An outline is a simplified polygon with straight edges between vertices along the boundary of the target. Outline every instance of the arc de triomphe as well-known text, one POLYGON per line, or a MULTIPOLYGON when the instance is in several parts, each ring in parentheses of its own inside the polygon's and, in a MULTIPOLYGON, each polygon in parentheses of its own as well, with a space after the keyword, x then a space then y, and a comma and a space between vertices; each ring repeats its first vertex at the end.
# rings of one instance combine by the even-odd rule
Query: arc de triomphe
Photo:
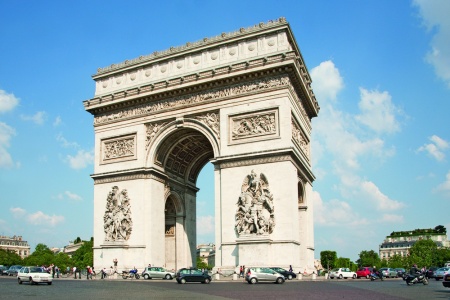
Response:
POLYGON ((314 248, 312 186, 314 178, 311 167, 310 139, 312 118, 318 116, 319 106, 311 88, 311 79, 290 27, 284 18, 247 28, 161 51, 99 69, 93 77, 96 85, 94 98, 84 101, 84 108, 94 116, 95 143, 94 190, 94 264, 97 269, 110 266, 117 257, 119 270, 151 264, 172 269, 196 265, 196 177, 208 161, 214 165, 215 237, 215 268, 232 269, 240 265, 266 265, 293 266, 295 270, 312 269, 314 264, 314 248))

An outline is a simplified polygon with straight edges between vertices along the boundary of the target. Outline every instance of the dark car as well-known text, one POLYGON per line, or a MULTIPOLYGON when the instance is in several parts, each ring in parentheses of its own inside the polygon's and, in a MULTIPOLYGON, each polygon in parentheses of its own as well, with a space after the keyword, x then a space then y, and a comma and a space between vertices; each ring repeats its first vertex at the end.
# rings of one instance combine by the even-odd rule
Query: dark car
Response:
POLYGON ((8 270, 8 272, 7 270, 9 276, 17 276, 18 272, 22 267, 21 265, 15 265, 11 266, 8 270))
POLYGON ((4 266, 1 266, 0 269, 0 274, 1 276, 8 275, 8 268, 4 266))
POLYGON ((448 274, 444 276, 444 281, 442 283, 444 287, 449 288, 450 288, 450 274, 448 274))
POLYGON ((293 280, 291 279, 296 278, 296 274, 285 269, 278 267, 273 267, 269 268, 271 269, 282 275, 289 280, 293 280))
POLYGON ((178 283, 183 284, 187 282, 193 282, 210 283, 212 279, 211 278, 207 271, 205 272, 199 269, 189 268, 181 268, 176 274, 176 279, 178 283))
POLYGON ((403 268, 397 268, 395 269, 397 272, 397 276, 399 277, 403 277, 404 273, 405 275, 406 270, 403 268))
POLYGON ((435 266, 428 268, 425 275, 426 275, 427 278, 434 278, 435 274, 434 274, 437 269, 440 269, 437 267, 433 267, 435 266))

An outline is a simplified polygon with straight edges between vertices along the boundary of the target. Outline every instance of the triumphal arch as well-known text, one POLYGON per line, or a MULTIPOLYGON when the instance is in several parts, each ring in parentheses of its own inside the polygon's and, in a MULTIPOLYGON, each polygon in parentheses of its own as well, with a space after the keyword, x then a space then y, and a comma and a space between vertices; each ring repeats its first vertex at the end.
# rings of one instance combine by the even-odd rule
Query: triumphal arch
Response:
POLYGON ((94 116, 95 143, 94 190, 94 268, 110 267, 116 258, 119 270, 135 266, 140 268, 148 264, 174 269, 196 265, 196 199, 198 174, 207 162, 214 164, 215 239, 215 268, 231 270, 240 265, 262 265, 293 266, 295 270, 312 269, 314 265, 314 250, 312 184, 314 177, 311 166, 311 118, 318 116, 319 106, 311 88, 311 79, 290 27, 284 18, 276 20, 175 47, 99 69, 93 77, 96 86, 94 98, 84 101, 84 108, 94 116))

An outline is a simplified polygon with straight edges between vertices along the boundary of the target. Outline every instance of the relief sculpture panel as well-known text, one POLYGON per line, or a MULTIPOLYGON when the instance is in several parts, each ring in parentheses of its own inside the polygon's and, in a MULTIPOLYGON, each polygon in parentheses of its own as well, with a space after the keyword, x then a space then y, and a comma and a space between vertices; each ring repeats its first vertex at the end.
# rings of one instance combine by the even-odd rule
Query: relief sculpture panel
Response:
POLYGON ((263 139, 267 137, 279 137, 278 119, 278 115, 277 110, 271 110, 267 111, 244 115, 235 116, 231 116, 230 119, 231 136, 230 137, 231 142, 238 142, 245 139, 247 142, 248 138, 252 140, 261 138, 263 139))
POLYGON ((237 205, 235 229, 238 234, 250 235, 254 234, 259 235, 269 234, 272 233, 275 226, 274 208, 273 201, 273 196, 270 191, 267 177, 262 172, 259 176, 252 170, 250 174, 245 177, 241 189, 241 193, 238 200, 237 205))
POLYGON ((104 215, 104 223, 105 241, 124 241, 128 240, 131 234, 133 224, 131 216, 131 209, 130 200, 126 189, 119 191, 119 187, 114 186, 108 194, 106 204, 106 209, 104 215))
POLYGON ((102 157, 102 163, 107 163, 126 160, 130 159, 134 159, 136 156, 136 134, 126 136, 106 139, 102 140, 102 154, 101 159, 102 157))

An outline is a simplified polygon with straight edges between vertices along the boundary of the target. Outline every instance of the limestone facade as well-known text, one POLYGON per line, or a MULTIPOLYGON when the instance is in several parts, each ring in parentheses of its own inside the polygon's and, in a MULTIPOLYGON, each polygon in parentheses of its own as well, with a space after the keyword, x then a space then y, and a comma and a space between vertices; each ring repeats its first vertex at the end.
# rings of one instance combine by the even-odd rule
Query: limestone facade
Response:
POLYGON ((22 236, 15 236, 11 237, 5 236, 0 236, 0 249, 3 249, 7 251, 13 251, 21 257, 22 259, 30 255, 30 246, 27 241, 23 240, 22 236))
POLYGON ((216 269, 232 269, 240 265, 266 265, 291 266, 301 269, 314 269, 314 245, 313 224, 311 150, 310 152, 311 119, 317 116, 319 107, 311 87, 311 80, 290 27, 284 18, 184 45, 102 68, 93 76, 96 86, 94 98, 84 101, 84 108, 94 116, 95 145, 94 190, 94 268, 109 267, 114 259, 118 259, 118 270, 151 264, 173 269, 194 266, 196 261, 196 210, 197 176, 207 162, 214 163, 216 269))

